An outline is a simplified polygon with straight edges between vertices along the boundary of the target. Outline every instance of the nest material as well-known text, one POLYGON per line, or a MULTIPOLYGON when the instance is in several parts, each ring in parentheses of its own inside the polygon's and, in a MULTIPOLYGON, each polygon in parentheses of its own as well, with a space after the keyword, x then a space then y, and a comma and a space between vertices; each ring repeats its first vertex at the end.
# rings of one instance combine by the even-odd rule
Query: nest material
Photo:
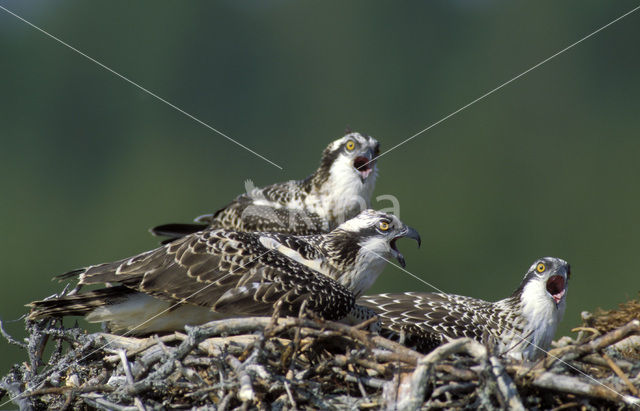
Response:
POLYGON ((15 365, 0 382, 0 397, 4 403, 11 401, 22 409, 106 409, 111 410, 190 409, 196 407, 219 409, 387 409, 458 408, 563 409, 572 407, 586 409, 621 408, 640 409, 640 362, 626 357, 630 345, 640 347, 640 322, 636 319, 604 334, 591 326, 580 327, 578 338, 562 337, 546 358, 536 363, 526 364, 496 357, 483 346, 470 339, 454 340, 425 355, 365 331, 366 324, 356 327, 310 318, 255 318, 224 319, 198 327, 188 327, 187 332, 144 338, 135 338, 103 333, 88 334, 78 328, 64 329, 58 321, 27 322, 27 342, 9 341, 26 349, 28 361, 15 365), (46 345, 51 354, 44 360, 46 345))
POLYGON ((638 299, 619 304, 618 309, 610 310, 606 310, 598 309, 594 315, 587 313, 583 313, 583 318, 586 326, 592 327, 596 329, 601 333, 606 333, 625 324, 634 319, 640 319, 640 299, 638 299))

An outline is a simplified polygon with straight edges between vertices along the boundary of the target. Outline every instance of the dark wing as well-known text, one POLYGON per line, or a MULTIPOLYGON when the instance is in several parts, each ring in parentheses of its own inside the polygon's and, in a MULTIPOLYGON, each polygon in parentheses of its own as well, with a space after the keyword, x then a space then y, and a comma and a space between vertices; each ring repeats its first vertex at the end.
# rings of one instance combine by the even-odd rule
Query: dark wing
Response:
POLYGON ((170 223, 154 227, 149 230, 153 235, 163 237, 169 237, 161 242, 161 244, 167 244, 181 237, 201 231, 206 229, 209 225, 207 224, 179 223, 170 223))
POLYGON ((467 297, 436 293, 426 293, 409 292, 395 294, 391 293, 368 296, 364 296, 358 299, 357 303, 373 310, 380 316, 381 326, 390 335, 396 334, 405 337, 408 345, 419 346, 432 349, 437 341, 442 342, 450 338, 468 337, 484 343, 493 338, 486 319, 492 303, 467 297))
POLYGON ((243 194, 239 196, 232 202, 228 204, 214 213, 202 215, 194 219, 195 223, 172 223, 160 225, 152 228, 149 231, 154 235, 168 238, 162 241, 162 244, 167 244, 179 238, 210 228, 218 228, 239 231, 252 231, 242 229, 242 213, 244 209, 252 204, 251 198, 243 194))
POLYGON ((266 187, 260 191, 258 195, 252 197, 246 194, 240 195, 231 203, 212 214, 203 215, 196 218, 196 224, 183 224, 177 223, 167 224, 155 227, 150 230, 154 235, 171 237, 163 243, 171 242, 177 238, 202 230, 208 227, 247 232, 273 232, 300 235, 307 235, 325 233, 331 230, 328 221, 315 213, 287 207, 285 206, 293 199, 301 198, 299 193, 295 190, 296 186, 292 183, 284 183, 266 187))
POLYGON ((232 202, 212 214, 207 214, 194 218, 195 223, 173 223, 165 224, 153 227, 149 231, 154 235, 167 238, 160 243, 167 244, 177 239, 209 228, 219 228, 238 231, 248 231, 241 229, 241 222, 242 210, 251 204, 250 198, 243 194, 239 196, 232 202))
POLYGON ((303 301, 307 299, 307 306, 325 319, 337 320, 347 315, 355 303, 353 294, 337 282, 308 268, 277 252, 266 248, 259 242, 260 234, 233 232, 221 230, 207 230, 184 237, 157 249, 123 260, 89 267, 83 270, 72 272, 61 277, 79 276, 79 284, 113 283, 172 302, 184 302, 210 308, 217 312, 239 315, 267 315, 271 313, 276 302, 282 301, 283 314, 296 315, 303 301))

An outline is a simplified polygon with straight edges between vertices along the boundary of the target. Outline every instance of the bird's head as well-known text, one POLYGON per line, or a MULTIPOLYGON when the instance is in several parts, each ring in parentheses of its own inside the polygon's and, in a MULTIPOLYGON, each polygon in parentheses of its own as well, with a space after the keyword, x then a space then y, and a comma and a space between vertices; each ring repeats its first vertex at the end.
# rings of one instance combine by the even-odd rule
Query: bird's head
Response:
POLYGON ((358 296, 370 288, 382 272, 388 260, 394 258, 404 267, 406 262, 403 256, 398 250, 396 244, 397 240, 404 237, 412 238, 420 244, 421 240, 417 231, 406 225, 395 216, 387 213, 367 209, 361 212, 355 217, 341 224, 336 229, 325 235, 325 249, 333 256, 333 260, 338 262, 334 267, 332 277, 358 296))
POLYGON ((561 259, 552 257, 544 257, 534 262, 529 269, 522 282, 519 288, 523 302, 536 302, 549 304, 553 304, 556 309, 564 309, 570 272, 570 265, 565 261, 561 259))
POLYGON ((398 239, 405 237, 415 239, 420 246, 421 242, 419 234, 416 230, 406 225, 397 217, 393 215, 378 211, 368 209, 361 212, 355 217, 340 225, 336 230, 344 234, 352 239, 352 243, 358 247, 361 254, 368 254, 375 259, 384 259, 395 258, 403 268, 406 264, 403 255, 398 251, 396 243, 398 239))
POLYGON ((553 338, 557 327, 565 312, 568 282, 570 275, 570 265, 562 259, 551 257, 545 257, 535 261, 528 270, 518 289, 514 292, 511 299, 521 307, 522 316, 525 321, 522 337, 533 343, 532 345, 524 344, 519 341, 515 341, 517 347, 511 355, 522 354, 525 358, 534 359, 541 355, 544 350, 548 349, 553 338))
POLYGON ((368 182, 374 184, 377 174, 377 169, 375 157, 379 156, 379 144, 377 140, 369 136, 361 134, 357 132, 351 132, 343 137, 334 141, 327 146, 323 153, 318 177, 327 179, 331 176, 338 177, 347 181, 356 180, 361 184, 368 182))

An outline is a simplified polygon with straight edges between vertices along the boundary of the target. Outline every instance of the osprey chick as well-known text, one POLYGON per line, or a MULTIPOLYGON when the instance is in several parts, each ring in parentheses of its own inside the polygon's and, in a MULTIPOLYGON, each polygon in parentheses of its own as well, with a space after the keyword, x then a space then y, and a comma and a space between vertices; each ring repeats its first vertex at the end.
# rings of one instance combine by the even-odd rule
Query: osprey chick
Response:
POLYGON ((366 210, 329 233, 309 236, 296 236, 272 233, 248 233, 217 229, 208 229, 183 237, 156 249, 119 261, 92 266, 62 274, 59 278, 79 278, 78 286, 90 284, 114 284, 104 288, 31 303, 30 319, 69 315, 84 315, 89 322, 107 322, 112 330, 143 334, 181 329, 186 325, 194 325, 221 318, 272 314, 275 303, 281 303, 283 314, 296 315, 303 301, 307 300, 307 307, 325 319, 353 322, 371 317, 370 312, 355 305, 355 298, 371 286, 384 267, 386 259, 395 258, 403 264, 404 260, 395 244, 399 238, 409 237, 421 242, 417 232, 404 224, 395 216, 371 210, 366 210))
POLYGON ((328 145, 322 155, 319 168, 304 180, 293 180, 260 188, 247 187, 247 192, 240 195, 228 205, 212 214, 204 215, 196 218, 196 224, 168 224, 151 228, 154 235, 171 237, 167 241, 211 227, 238 231, 275 232, 302 235, 325 233, 331 231, 341 223, 355 216, 364 209, 370 207, 370 199, 373 192, 377 175, 377 167, 375 158, 379 155, 379 142, 373 138, 353 131, 328 145))
POLYGON ((515 358, 533 360, 543 355, 549 348, 557 327, 564 314, 570 267, 567 262, 558 258, 546 257, 538 260, 530 267, 520 285, 510 297, 496 302, 489 302, 474 298, 449 294, 408 292, 395 294, 390 293, 361 297, 357 303, 372 310, 379 315, 383 334, 394 339, 405 339, 405 344, 413 346, 420 351, 426 352, 453 338, 470 337, 494 349, 498 355, 506 354, 515 358))

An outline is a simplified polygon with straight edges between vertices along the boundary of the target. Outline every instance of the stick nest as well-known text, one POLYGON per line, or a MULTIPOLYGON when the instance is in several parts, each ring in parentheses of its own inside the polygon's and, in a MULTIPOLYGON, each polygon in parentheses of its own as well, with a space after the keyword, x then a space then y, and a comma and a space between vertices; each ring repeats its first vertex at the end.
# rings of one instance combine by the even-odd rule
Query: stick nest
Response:
POLYGON ((363 330, 367 326, 352 327, 307 316, 296 318, 241 318, 224 320, 187 328, 185 333, 136 338, 103 333, 89 334, 78 328, 64 328, 59 320, 26 322, 28 336, 24 342, 14 340, 1 330, 7 339, 25 349, 27 360, 14 366, 0 381, 0 398, 24 409, 102 409, 111 410, 190 409, 198 406, 216 409, 417 409, 421 408, 602 409, 640 409, 640 326, 637 301, 627 303, 618 310, 593 315, 583 312, 584 324, 576 329, 577 338, 561 337, 546 357, 535 363, 523 363, 495 356, 483 346, 470 339, 454 340, 425 355, 363 330))

